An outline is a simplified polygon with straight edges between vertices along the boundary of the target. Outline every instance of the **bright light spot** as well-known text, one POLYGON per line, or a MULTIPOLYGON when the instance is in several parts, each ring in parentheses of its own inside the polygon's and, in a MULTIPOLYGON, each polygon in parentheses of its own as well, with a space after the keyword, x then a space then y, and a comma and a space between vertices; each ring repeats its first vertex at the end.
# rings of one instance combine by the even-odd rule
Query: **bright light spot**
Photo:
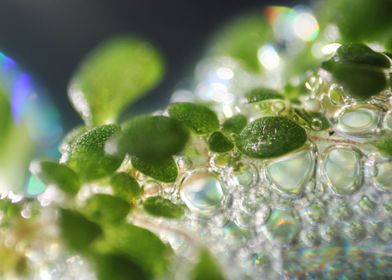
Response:
POLYGON ((299 13, 298 13, 293 22, 293 29, 295 34, 301 39, 305 41, 311 41, 316 39, 319 33, 319 25, 317 21, 313 15, 309 13, 303 12, 299 13))
POLYGON ((336 51, 341 45, 342 44, 336 43, 330 43, 332 44, 325 45, 322 49, 322 53, 326 55, 334 54, 336 51))
POLYGON ((218 78, 225 80, 227 80, 232 79, 234 75, 233 71, 229 68, 225 67, 221 67, 216 70, 218 78))
POLYGON ((258 57, 259 61, 263 66, 269 70, 276 70, 280 65, 280 58, 278 54, 272 46, 268 45, 261 47, 258 51, 258 57))

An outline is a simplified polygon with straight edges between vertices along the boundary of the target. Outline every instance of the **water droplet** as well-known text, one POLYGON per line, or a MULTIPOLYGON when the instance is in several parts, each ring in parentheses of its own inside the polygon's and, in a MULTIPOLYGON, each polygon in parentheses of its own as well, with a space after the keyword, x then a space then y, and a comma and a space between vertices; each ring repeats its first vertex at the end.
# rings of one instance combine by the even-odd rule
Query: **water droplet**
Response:
POLYGON ((376 169, 377 171, 374 177, 374 182, 376 185, 378 187, 385 190, 391 190, 392 188, 392 161, 388 161, 384 162, 376 163, 376 169))
POLYGON ((361 104, 349 107, 348 107, 341 112, 337 118, 336 130, 349 135, 361 136, 365 136, 374 133, 377 129, 379 125, 381 118, 381 114, 380 110, 376 107, 371 105, 365 105, 361 104))
POLYGON ((322 203, 318 202, 312 202, 310 205, 305 208, 305 214, 311 223, 319 223, 324 219, 326 212, 322 203))
POLYGON ((333 84, 330 88, 328 92, 328 94, 330 101, 333 105, 340 105, 344 103, 344 97, 345 95, 343 89, 335 84, 333 84))
POLYGON ((329 208, 330 210, 331 217, 339 221, 342 220, 346 220, 351 217, 352 213, 352 212, 349 206, 346 201, 342 200, 338 200, 331 204, 329 208))
POLYGON ((236 186, 238 186, 246 188, 250 188, 256 184, 258 180, 258 171, 257 169, 253 164, 240 162, 234 166, 232 171, 231 178, 232 183, 236 186))
POLYGON ((269 237, 278 243, 283 244, 290 244, 296 237, 300 231, 301 224, 299 218, 294 210, 274 208, 271 212, 270 216, 266 224, 266 229, 269 237))
POLYGON ((314 98, 310 98, 306 100, 305 101, 303 105, 304 110, 308 112, 320 112, 321 108, 321 105, 319 100, 314 98))
POLYGON ((314 168, 315 164, 315 159, 314 154, 310 149, 306 149, 298 152, 294 153, 288 155, 271 162, 266 168, 266 173, 267 177, 273 185, 275 189, 282 193, 289 195, 298 195, 302 193, 304 187, 309 180, 313 175, 314 168))
POLYGON ((324 162, 324 169, 325 175, 329 185, 333 191, 339 194, 345 195, 350 194, 354 192, 360 187, 362 180, 361 166, 360 159, 360 154, 356 151, 349 147, 331 147, 328 151, 325 157, 324 162))
POLYGON ((311 121, 310 125, 313 130, 318 131, 322 129, 323 127, 323 123, 321 119, 315 118, 311 121))
POLYGON ((375 203, 367 196, 365 195, 361 197, 361 198, 358 202, 357 207, 359 211, 363 214, 369 214, 374 210, 376 206, 375 203))
POLYGON ((181 197, 184 202, 190 210, 202 214, 207 215, 211 214, 221 207, 224 198, 224 194, 223 189, 221 183, 216 176, 212 173, 205 171, 197 171, 193 173, 183 181, 183 185, 181 187, 181 197))

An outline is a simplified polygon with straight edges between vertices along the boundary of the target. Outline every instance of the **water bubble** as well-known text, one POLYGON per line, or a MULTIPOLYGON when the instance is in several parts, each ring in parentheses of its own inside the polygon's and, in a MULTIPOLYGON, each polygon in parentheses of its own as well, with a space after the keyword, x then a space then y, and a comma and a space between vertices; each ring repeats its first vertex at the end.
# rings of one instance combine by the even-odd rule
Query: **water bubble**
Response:
POLYGON ((341 105, 344 103, 344 97, 345 95, 343 90, 342 87, 339 86, 335 84, 334 84, 329 88, 328 95, 329 99, 332 104, 336 106, 341 105))
POLYGON ((321 105, 319 100, 314 98, 309 98, 304 101, 303 106, 304 110, 308 112, 320 112, 321 109, 321 105))
POLYGON ((300 231, 301 225, 299 218, 294 210, 286 209, 274 208, 271 212, 270 216, 266 224, 266 229, 269 237, 273 240, 280 244, 289 244, 294 241, 294 240, 300 231))
POLYGON ((204 215, 209 215, 213 213, 218 209, 222 207, 222 203, 224 199, 224 194, 223 189, 221 183, 216 176, 212 173, 205 171, 196 171, 186 178, 185 179, 181 187, 181 197, 184 202, 190 210, 204 215))
POLYGON ((349 147, 345 147, 331 147, 327 150, 323 165, 325 174, 328 184, 335 193, 345 195, 350 194, 354 192, 360 187, 362 180, 361 165, 360 158, 360 154, 355 150, 349 147))
POLYGON ((363 214, 369 214, 374 210, 376 206, 375 203, 367 196, 365 195, 361 197, 357 204, 357 207, 359 211, 363 214))
POLYGON ((352 212, 347 202, 343 200, 339 200, 337 201, 336 201, 329 207, 331 216, 335 219, 339 221, 344 220, 346 220, 350 218, 352 214, 352 212))
POLYGON ((275 189, 284 194, 289 195, 298 195, 302 193, 304 187, 308 182, 313 175, 314 171, 315 161, 315 157, 313 152, 309 149, 305 149, 295 153, 293 153, 273 161, 267 165, 266 169, 266 173, 267 177, 272 184, 275 189))
POLYGON ((313 118, 310 124, 311 128, 316 131, 322 130, 322 129, 324 125, 323 126, 323 122, 322 120, 318 118, 314 118, 314 120, 313 118))
POLYGON ((349 135, 360 136, 364 136, 372 134, 377 131, 381 118, 381 111, 376 107, 372 105, 362 104, 346 107, 337 117, 336 130, 349 135))
POLYGON ((377 171, 373 179, 376 186, 381 188, 382 189, 387 190, 391 190, 392 188, 392 161, 384 161, 386 162, 382 162, 376 163, 376 169, 377 171))
POLYGON ((314 201, 310 205, 305 208, 305 215, 309 220, 312 223, 320 223, 324 218, 326 214, 326 212, 322 203, 314 201))

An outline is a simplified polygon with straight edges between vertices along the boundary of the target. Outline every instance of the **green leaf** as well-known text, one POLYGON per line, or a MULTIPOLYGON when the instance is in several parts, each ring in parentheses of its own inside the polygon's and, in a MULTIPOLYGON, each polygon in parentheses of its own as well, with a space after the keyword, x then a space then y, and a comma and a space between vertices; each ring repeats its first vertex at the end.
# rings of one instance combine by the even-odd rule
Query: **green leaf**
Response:
POLYGON ((251 90, 245 94, 248 103, 252 103, 259 102, 267 100, 276 99, 284 99, 283 95, 282 95, 277 91, 273 89, 267 88, 257 88, 251 90))
POLYGON ((123 158, 117 155, 110 155, 105 152, 105 145, 108 140, 113 137, 120 134, 120 127, 116 125, 105 125, 103 126, 97 127, 90 130, 81 135, 71 146, 69 152, 69 157, 67 163, 72 169, 78 173, 82 180, 89 181, 101 178, 109 175, 115 171, 119 167, 122 162, 123 158))
POLYGON ((261 69, 261 65, 258 59, 258 52, 261 46, 265 45, 273 37, 271 29, 262 13, 256 12, 257 13, 246 14, 243 16, 234 20, 225 26, 215 36, 212 41, 211 50, 211 55, 221 57, 229 57, 237 60, 248 70, 257 72, 261 69))
POLYGON ((307 139, 307 135, 304 129, 296 123, 287 118, 278 116, 268 117, 260 118, 248 124, 236 139, 236 144, 239 150, 250 157, 263 159, 277 157, 285 154, 303 146, 307 139))
POLYGON ((198 262, 192 271, 190 279, 193 280, 206 280, 204 279, 213 280, 224 280, 225 278, 218 265, 215 259, 211 254, 208 249, 204 248, 202 248, 199 254, 199 258, 198 262))
POLYGON ((188 127, 197 134, 205 134, 213 132, 219 128, 219 122, 217 117, 214 111, 205 106, 198 104, 183 102, 185 103, 174 103, 169 105, 168 110, 169 114, 172 118, 176 119, 181 122, 188 127))
POLYGON ((108 243, 119 253, 138 265, 151 275, 156 277, 161 275, 168 269, 170 256, 172 252, 170 248, 161 241, 156 235, 145 229, 129 224, 123 224, 116 227, 108 227, 105 231, 105 236, 108 243))
POLYGON ((392 134, 388 134, 376 140, 369 143, 371 144, 377 148, 381 153, 389 157, 392 157, 392 134))
POLYGON ((90 221, 77 212, 71 210, 65 209, 60 209, 60 213, 59 226, 61 230, 63 240, 68 247, 73 250, 79 251, 83 251, 87 250, 92 243, 99 237, 102 235, 102 230, 97 224, 90 221))
POLYGON ((373 66, 388 69, 391 65, 390 61, 384 54, 376 52, 367 46, 363 44, 355 43, 347 43, 342 45, 337 49, 336 53, 332 59, 336 62, 348 64, 360 64, 368 66, 373 66))
POLYGON ((181 152, 185 146, 189 138, 189 132, 181 123, 174 119, 163 116, 140 116, 132 119, 124 125, 123 133, 118 142, 120 151, 139 157, 141 159, 149 161, 159 161, 181 152))
POLYGON ((136 157, 131 157, 132 166, 144 174, 155 179, 166 183, 170 183, 175 182, 178 174, 177 165, 173 158, 166 159, 161 161, 152 162, 146 161, 136 157))
POLYGON ((30 166, 30 171, 40 179, 44 183, 47 185, 52 184, 62 190, 63 192, 72 196, 76 195, 79 190, 81 186, 80 180, 77 174, 71 169, 68 166, 54 162, 48 161, 43 161, 39 162, 33 162, 30 166))
POLYGON ((11 108, 10 104, 9 99, 5 92, 0 85, 0 145, 5 138, 12 123, 12 119, 11 108))
POLYGON ((136 263, 130 260, 125 257, 111 253, 111 254, 98 255, 94 257, 94 260, 97 276, 99 280, 131 280, 129 279, 146 280, 151 279, 141 267, 136 263))
POLYGON ((134 177, 124 172, 119 172, 112 176, 110 182, 113 192, 116 196, 120 197, 128 201, 131 201, 140 197, 142 191, 139 184, 134 177))
POLYGON ((218 131, 216 131, 211 134, 208 139, 208 145, 210 150, 214 152, 221 153, 227 152, 231 150, 234 146, 230 141, 225 135, 218 131))
POLYGON ((120 222, 125 219, 131 208, 131 205, 126 201, 121 198, 113 196, 106 194, 95 194, 88 199, 84 207, 83 211, 89 219, 97 223, 116 223, 120 222))
POLYGON ((67 153, 74 142, 83 134, 88 131, 87 127, 83 126, 79 126, 74 128, 66 134, 63 138, 59 147, 60 147, 60 151, 62 154, 67 153))
POLYGON ((83 118, 87 125, 101 125, 115 122, 124 108, 138 99, 157 84, 163 75, 164 69, 162 58, 158 52, 148 43, 139 39, 128 37, 118 37, 105 42, 100 45, 87 56, 81 64, 74 75, 69 90, 69 96, 72 103, 75 108, 83 118))
POLYGON ((153 196, 155 197, 150 197, 145 200, 143 204, 145 211, 154 216, 163 217, 171 219, 176 219, 181 218, 184 214, 184 207, 173 203, 171 201, 160 196, 153 196))
POLYGON ((247 120, 246 116, 241 114, 237 114, 225 120, 222 126, 222 130, 227 133, 230 133, 239 134, 247 124, 247 120))
POLYGON ((356 98, 365 99, 377 94, 388 87, 388 76, 385 69, 390 67, 390 61, 385 55, 375 52, 366 46, 361 44, 345 44, 338 49, 334 57, 322 64, 322 68, 323 68, 332 74, 333 78, 347 90, 349 94, 356 98))

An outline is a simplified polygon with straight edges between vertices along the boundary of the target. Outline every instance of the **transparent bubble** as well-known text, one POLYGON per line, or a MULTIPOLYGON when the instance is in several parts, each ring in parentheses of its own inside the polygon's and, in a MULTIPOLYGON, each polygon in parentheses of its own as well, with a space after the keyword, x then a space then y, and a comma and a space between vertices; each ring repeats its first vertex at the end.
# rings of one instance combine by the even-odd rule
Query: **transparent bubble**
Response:
POLYGON ((357 190, 361 186, 362 180, 362 170, 360 158, 360 154, 355 150, 349 147, 345 147, 330 147, 327 151, 323 161, 323 167, 325 176, 329 185, 333 191, 339 194, 351 194, 357 190))
POLYGON ((381 189, 390 190, 392 189, 392 161, 383 161, 385 162, 380 162, 376 163, 376 167, 375 165, 377 171, 373 179, 376 185, 377 186, 381 188, 381 189))
POLYGON ((256 167, 252 164, 251 163, 239 162, 234 165, 232 169, 231 176, 231 180, 233 185, 248 189, 256 185, 259 176, 258 175, 258 171, 256 167))
POLYGON ((300 231, 301 225, 300 219, 297 215, 294 210, 286 209, 274 208, 271 212, 270 216, 266 224, 266 229, 268 234, 271 239, 280 244, 289 244, 294 241, 294 240, 300 231))

